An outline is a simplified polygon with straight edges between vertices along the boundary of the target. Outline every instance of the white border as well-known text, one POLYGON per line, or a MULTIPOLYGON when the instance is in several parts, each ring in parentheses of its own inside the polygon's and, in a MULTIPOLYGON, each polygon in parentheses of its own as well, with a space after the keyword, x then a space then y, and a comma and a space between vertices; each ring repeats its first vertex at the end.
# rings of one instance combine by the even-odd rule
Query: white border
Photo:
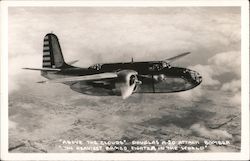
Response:
POLYGON ((249 4, 247 0, 232 0, 224 1, 226 0, 216 1, 212 0, 194 1, 181 1, 176 1, 1 1, 1 21, 2 19, 1 28, 1 156, 0 160, 81 160, 79 159, 86 160, 249 160, 249 12, 248 14, 249 4), (8 153, 8 7, 12 7, 15 6, 50 6, 67 7, 96 6, 113 7, 117 6, 122 7, 128 6, 147 7, 175 7, 180 6, 184 7, 189 6, 237 6, 241 7, 241 57, 241 67, 242 85, 241 92, 242 106, 241 110, 242 117, 241 148, 241 152, 237 153, 163 153, 129 153, 131 154, 122 153, 118 154, 114 153, 60 153, 36 154, 32 153, 8 153))

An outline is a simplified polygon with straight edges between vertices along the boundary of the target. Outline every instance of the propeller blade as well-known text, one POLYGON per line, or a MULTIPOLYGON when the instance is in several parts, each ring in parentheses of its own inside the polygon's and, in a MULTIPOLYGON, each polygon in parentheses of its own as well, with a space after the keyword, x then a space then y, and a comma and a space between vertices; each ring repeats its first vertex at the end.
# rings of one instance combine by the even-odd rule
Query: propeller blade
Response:
POLYGON ((135 86, 141 84, 141 80, 140 82, 135 75, 131 75, 133 76, 130 76, 128 82, 130 84, 123 84, 123 87, 122 85, 120 89, 121 91, 121 95, 123 99, 125 99, 129 97, 133 93, 135 86))
POLYGON ((124 99, 128 98, 131 94, 132 95, 134 87, 136 86, 134 84, 133 86, 127 87, 123 86, 125 87, 121 87, 121 95, 123 99, 124 99))
POLYGON ((170 63, 178 59, 187 55, 191 53, 192 52, 186 52, 181 54, 180 54, 176 56, 166 59, 165 60, 166 62, 170 63))
POLYGON ((123 99, 125 99, 132 95, 137 86, 138 85, 142 84, 142 82, 138 80, 137 75, 139 74, 135 71, 131 70, 122 70, 117 73, 118 78, 120 78, 115 84, 115 89, 113 91, 119 95, 121 95, 123 99))

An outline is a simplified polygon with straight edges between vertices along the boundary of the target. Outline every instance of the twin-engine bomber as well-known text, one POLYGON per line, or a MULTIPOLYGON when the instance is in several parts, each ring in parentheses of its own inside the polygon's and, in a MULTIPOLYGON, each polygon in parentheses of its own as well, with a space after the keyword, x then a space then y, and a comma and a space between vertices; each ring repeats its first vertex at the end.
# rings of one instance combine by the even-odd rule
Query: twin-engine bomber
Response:
POLYGON ((41 71, 42 76, 49 80, 41 81, 38 83, 63 83, 70 86, 72 90, 88 95, 103 96, 113 95, 120 96, 125 99, 134 93, 169 93, 189 90, 199 85, 202 81, 202 77, 198 72, 185 68, 171 66, 170 63, 178 59, 191 53, 189 52, 184 53, 171 58, 160 61, 156 61, 134 62, 134 61, 122 63, 115 63, 97 64, 93 65, 88 68, 83 68, 72 66, 76 61, 65 63, 58 38, 55 34, 49 33, 44 37, 43 54, 43 59, 42 68, 24 68, 22 69, 36 70, 41 71))

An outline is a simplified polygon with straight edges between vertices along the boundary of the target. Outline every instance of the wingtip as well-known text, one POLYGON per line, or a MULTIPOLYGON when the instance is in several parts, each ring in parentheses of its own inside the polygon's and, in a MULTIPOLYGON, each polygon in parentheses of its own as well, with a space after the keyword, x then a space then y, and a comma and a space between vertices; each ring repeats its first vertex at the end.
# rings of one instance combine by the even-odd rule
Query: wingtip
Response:
POLYGON ((164 60, 167 61, 169 63, 170 63, 178 59, 187 55, 191 53, 192 52, 184 52, 186 53, 182 53, 173 57, 166 59, 164 60))
POLYGON ((184 52, 186 53, 182 53, 185 55, 191 54, 191 52, 184 52))

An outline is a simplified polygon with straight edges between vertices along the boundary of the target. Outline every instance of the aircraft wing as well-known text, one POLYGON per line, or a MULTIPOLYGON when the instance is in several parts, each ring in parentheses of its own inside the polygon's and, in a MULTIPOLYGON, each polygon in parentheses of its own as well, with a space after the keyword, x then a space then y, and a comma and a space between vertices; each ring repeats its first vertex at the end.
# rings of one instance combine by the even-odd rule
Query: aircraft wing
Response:
POLYGON ((169 63, 170 63, 176 60, 189 54, 190 54, 190 52, 186 52, 181 54, 180 54, 176 56, 166 59, 164 60, 169 63))
POLYGON ((24 69, 29 70, 33 70, 46 71, 61 71, 61 69, 51 68, 21 68, 24 69))
POLYGON ((62 83, 69 82, 82 81, 95 80, 99 80, 111 78, 116 78, 117 76, 117 74, 115 73, 102 73, 100 74, 87 75, 83 76, 76 76, 61 78, 57 79, 53 79, 40 82, 41 83, 62 83))

